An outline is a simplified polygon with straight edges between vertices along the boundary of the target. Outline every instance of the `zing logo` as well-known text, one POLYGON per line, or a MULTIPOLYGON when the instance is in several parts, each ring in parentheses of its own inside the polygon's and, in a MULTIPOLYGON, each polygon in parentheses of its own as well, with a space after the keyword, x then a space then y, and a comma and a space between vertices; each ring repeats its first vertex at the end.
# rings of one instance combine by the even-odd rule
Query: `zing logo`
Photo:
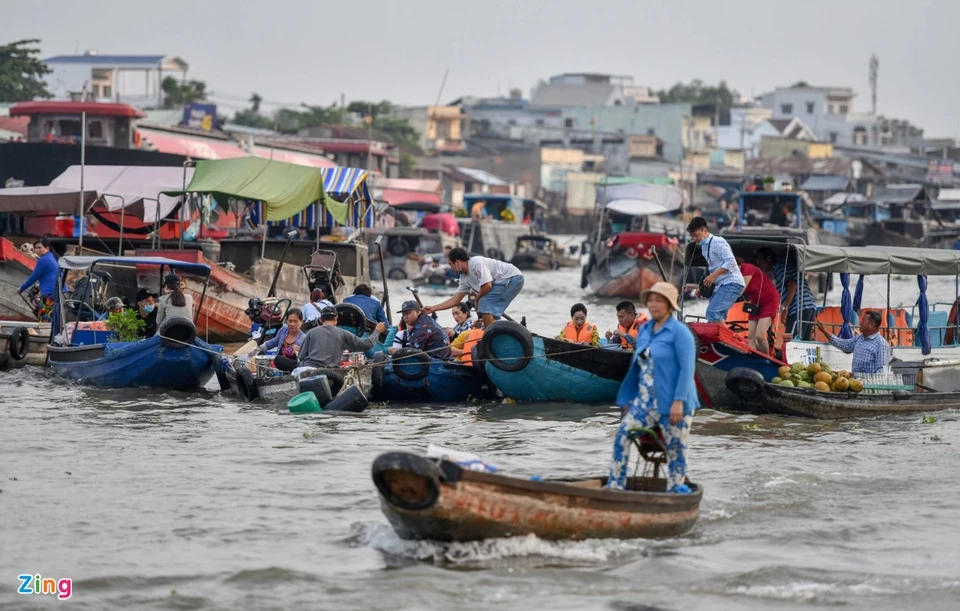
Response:
POLYGON ((18 590, 18 594, 52 594, 57 595, 58 599, 63 600, 69 599, 72 595, 72 579, 66 578, 57 580, 48 578, 41 578, 40 574, 31 575, 29 574, 22 574, 17 576, 20 583, 18 590))

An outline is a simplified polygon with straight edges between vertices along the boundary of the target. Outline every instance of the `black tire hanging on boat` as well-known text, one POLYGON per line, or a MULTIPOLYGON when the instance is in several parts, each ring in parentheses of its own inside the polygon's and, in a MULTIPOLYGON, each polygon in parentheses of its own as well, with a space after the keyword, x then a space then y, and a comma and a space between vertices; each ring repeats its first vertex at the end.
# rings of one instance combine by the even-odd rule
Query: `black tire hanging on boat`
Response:
POLYGON ((394 280, 403 280, 408 279, 408 275, 403 269, 395 267, 389 270, 388 274, 388 278, 394 280))
POLYGON ((335 305, 338 315, 338 326, 345 327, 350 327, 354 329, 354 334, 359 337, 363 336, 366 330, 366 318, 363 310, 354 304, 344 303, 340 303, 335 305))
POLYGON ((157 332, 161 339, 162 344, 168 348, 182 348, 191 346, 194 342, 197 336, 196 327, 193 322, 189 319, 181 317, 175 317, 164 320, 159 326, 157 332))
POLYGON ((479 344, 479 354, 482 360, 490 362, 493 367, 506 372, 515 372, 523 370, 529 363, 533 355, 533 341, 531 333, 521 324, 510 321, 498 321, 485 330, 479 344), (492 344, 494 338, 499 335, 505 335, 514 339, 518 342, 521 348, 521 356, 509 363, 499 358, 493 353, 492 344))
POLYGON ((231 387, 227 376, 225 372, 226 363, 225 359, 217 359, 217 357, 210 357, 214 359, 214 370, 221 391, 224 392, 229 391, 231 387))
POLYGON ((479 344, 475 344, 470 351, 472 361, 471 361, 475 374, 482 384, 490 384, 490 381, 487 375, 481 356, 481 352, 479 344))
POLYGON ((752 369, 741 367, 737 367, 728 372, 725 378, 725 384, 728 390, 741 399, 750 400, 759 398, 763 396, 765 381, 762 375, 758 372, 752 369))
POLYGON ((237 390, 241 398, 249 403, 259 398, 259 390, 256 385, 253 375, 242 363, 241 366, 235 369, 237 390))
POLYGON ((428 376, 430 371, 431 358, 423 352, 412 348, 404 348, 392 355, 393 369, 394 373, 400 378, 407 381, 414 382, 422 380, 428 376), (412 372, 408 368, 412 366, 417 367, 412 372))
POLYGON ((583 266, 581 274, 581 279, 580 283, 581 289, 586 289, 589 284, 588 276, 589 270, 587 266, 583 266))
POLYGON ((502 250, 492 247, 487 249, 486 253, 487 258, 499 260, 505 260, 505 256, 502 250))
POLYGON ((410 249, 408 243, 401 237, 395 237, 388 242, 387 251, 391 254, 398 257, 403 257, 407 255, 410 249))
POLYGON ((379 352, 374 355, 372 361, 371 380, 373 389, 378 389, 383 386, 384 370, 387 360, 387 356, 384 352, 379 352))
POLYGON ((26 356, 29 351, 29 343, 30 335, 27 327, 18 327, 12 331, 8 340, 8 350, 10 357, 16 361, 22 361, 26 356))
POLYGON ((371 471, 373 481, 383 499, 391 505, 402 509, 414 511, 427 509, 435 504, 440 494, 440 484, 443 479, 443 472, 435 462, 424 457, 401 452, 392 452, 380 455, 374 462, 371 471), (412 488, 398 484, 397 488, 408 492, 415 489, 425 491, 420 497, 400 496, 392 485, 392 476, 398 472, 416 476, 422 479, 426 486, 412 488))

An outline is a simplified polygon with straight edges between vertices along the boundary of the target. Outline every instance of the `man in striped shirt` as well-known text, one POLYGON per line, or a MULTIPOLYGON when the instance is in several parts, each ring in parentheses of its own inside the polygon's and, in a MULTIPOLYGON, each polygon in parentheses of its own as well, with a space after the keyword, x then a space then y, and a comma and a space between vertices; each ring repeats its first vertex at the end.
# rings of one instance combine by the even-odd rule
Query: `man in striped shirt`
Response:
POLYGON ((805 340, 811 340, 817 312, 815 299, 804 277, 798 274, 796 265, 778 262, 777 257, 773 250, 769 248, 762 248, 757 251, 756 259, 758 267, 766 273, 771 273, 777 288, 781 296, 781 314, 786 312, 785 331, 792 333, 794 338, 805 340))

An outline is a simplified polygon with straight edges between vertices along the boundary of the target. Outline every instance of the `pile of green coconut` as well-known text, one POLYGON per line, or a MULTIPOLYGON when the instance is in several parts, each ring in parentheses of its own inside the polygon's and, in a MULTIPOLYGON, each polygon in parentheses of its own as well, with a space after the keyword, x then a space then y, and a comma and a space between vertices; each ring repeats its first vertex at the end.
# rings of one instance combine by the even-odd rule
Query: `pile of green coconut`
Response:
POLYGON ((853 377, 852 372, 846 371, 834 372, 827 364, 820 362, 815 362, 808 365, 797 363, 783 366, 778 369, 778 376, 771 380, 772 384, 790 387, 809 388, 827 392, 861 392, 863 388, 863 382, 853 377))

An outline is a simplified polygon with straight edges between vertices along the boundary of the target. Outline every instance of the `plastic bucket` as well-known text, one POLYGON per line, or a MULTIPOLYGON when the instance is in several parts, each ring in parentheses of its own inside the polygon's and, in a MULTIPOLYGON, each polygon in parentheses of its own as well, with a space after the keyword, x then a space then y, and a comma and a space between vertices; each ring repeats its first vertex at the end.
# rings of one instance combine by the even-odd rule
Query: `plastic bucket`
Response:
POLYGON ((346 388, 325 407, 326 411, 337 411, 360 412, 364 411, 369 404, 368 401, 358 387, 351 386, 346 388))
POLYGON ((301 393, 289 400, 287 405, 290 413, 317 413, 321 412, 321 407, 314 392, 310 391, 301 393))

